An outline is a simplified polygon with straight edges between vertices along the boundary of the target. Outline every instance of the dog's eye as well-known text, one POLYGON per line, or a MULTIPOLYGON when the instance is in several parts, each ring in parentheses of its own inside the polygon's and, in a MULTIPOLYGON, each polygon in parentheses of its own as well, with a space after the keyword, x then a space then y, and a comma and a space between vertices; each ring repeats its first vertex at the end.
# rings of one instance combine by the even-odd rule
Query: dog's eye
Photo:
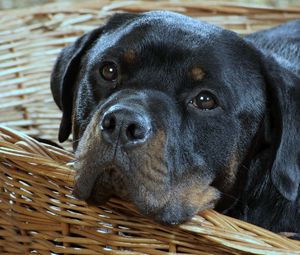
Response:
POLYGON ((115 63, 111 62, 104 62, 101 67, 100 69, 100 73, 103 79, 105 79, 107 81, 114 81, 116 80, 118 76, 118 72, 117 65, 115 63))
POLYGON ((217 103, 214 95, 211 93, 207 91, 200 92, 197 96, 192 99, 190 103, 191 103, 196 107, 203 110, 209 110, 213 109, 217 107, 217 103))

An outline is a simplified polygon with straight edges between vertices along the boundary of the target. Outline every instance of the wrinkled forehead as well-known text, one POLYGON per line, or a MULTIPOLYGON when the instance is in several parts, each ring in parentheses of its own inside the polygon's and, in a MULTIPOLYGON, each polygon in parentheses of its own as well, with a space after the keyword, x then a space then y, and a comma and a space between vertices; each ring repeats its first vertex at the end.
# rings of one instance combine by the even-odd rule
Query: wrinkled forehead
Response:
POLYGON ((150 12, 139 15, 131 20, 129 20, 123 24, 114 28, 111 24, 102 36, 98 39, 93 48, 93 55, 111 49, 115 50, 130 49, 141 51, 149 46, 159 46, 162 51, 176 50, 178 54, 180 51, 189 52, 197 48, 199 48, 200 44, 202 49, 212 44, 221 32, 223 30, 208 23, 197 21, 188 17, 173 13, 165 12, 150 12))

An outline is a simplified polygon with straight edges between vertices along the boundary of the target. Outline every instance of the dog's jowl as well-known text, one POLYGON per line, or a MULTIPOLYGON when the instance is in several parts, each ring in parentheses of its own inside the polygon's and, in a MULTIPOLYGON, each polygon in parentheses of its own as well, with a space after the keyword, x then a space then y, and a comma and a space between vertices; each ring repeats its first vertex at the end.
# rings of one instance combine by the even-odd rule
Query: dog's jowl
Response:
POLYGON ((113 195, 133 202, 143 214, 163 224, 178 224, 189 219, 199 211, 209 208, 214 208, 227 214, 276 231, 300 232, 300 198, 299 193, 300 167, 300 21, 294 21, 278 27, 249 35, 242 38, 233 32, 171 12, 156 11, 140 14, 115 14, 106 24, 84 35, 73 44, 63 49, 53 70, 51 88, 55 101, 63 113, 58 139, 63 143, 72 132, 76 157, 75 168, 77 172, 74 195, 92 204, 101 205, 113 195))

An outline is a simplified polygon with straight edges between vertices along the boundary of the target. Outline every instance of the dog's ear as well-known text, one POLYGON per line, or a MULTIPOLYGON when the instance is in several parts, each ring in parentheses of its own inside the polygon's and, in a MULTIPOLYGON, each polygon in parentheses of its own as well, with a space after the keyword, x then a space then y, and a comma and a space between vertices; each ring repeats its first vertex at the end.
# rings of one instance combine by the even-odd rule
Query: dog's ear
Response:
POLYGON ((300 177, 300 79, 297 75, 286 69, 280 66, 271 58, 266 57, 263 61, 263 71, 266 81, 267 101, 270 114, 269 118, 271 124, 270 129, 273 134, 271 143, 274 148, 273 162, 271 169, 271 178, 274 185, 281 194, 287 199, 293 201, 296 199, 299 193, 300 177))
POLYGON ((76 78, 80 68, 80 58, 84 55, 101 33, 104 28, 101 27, 85 34, 72 44, 64 48, 58 58, 53 69, 51 77, 51 89, 53 97, 55 102, 62 111, 62 117, 60 126, 59 131, 59 142, 64 142, 69 136, 71 132, 72 124, 73 95, 74 91, 73 90, 76 78))

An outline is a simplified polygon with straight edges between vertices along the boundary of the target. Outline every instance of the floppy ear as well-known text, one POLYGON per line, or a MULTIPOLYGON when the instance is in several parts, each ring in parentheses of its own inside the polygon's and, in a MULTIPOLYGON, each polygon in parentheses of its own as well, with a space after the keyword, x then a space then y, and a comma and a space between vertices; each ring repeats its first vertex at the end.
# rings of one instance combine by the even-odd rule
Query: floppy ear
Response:
POLYGON ((267 99, 270 109, 271 131, 273 134, 273 139, 272 144, 274 147, 274 159, 271 170, 271 179, 274 185, 281 194, 287 199, 293 201, 296 199, 299 193, 300 175, 300 77, 288 70, 280 66, 272 59, 265 59, 263 64, 264 74, 266 78, 267 90, 267 99))
POLYGON ((74 85, 80 66, 80 59, 87 51, 92 45, 94 41, 98 38, 101 33, 103 28, 101 27, 86 34, 81 37, 74 43, 64 48, 59 56, 52 72, 51 79, 51 89, 54 100, 63 113, 61 122, 59 130, 59 142, 64 142, 69 136, 71 132, 72 124, 73 92, 74 85))

